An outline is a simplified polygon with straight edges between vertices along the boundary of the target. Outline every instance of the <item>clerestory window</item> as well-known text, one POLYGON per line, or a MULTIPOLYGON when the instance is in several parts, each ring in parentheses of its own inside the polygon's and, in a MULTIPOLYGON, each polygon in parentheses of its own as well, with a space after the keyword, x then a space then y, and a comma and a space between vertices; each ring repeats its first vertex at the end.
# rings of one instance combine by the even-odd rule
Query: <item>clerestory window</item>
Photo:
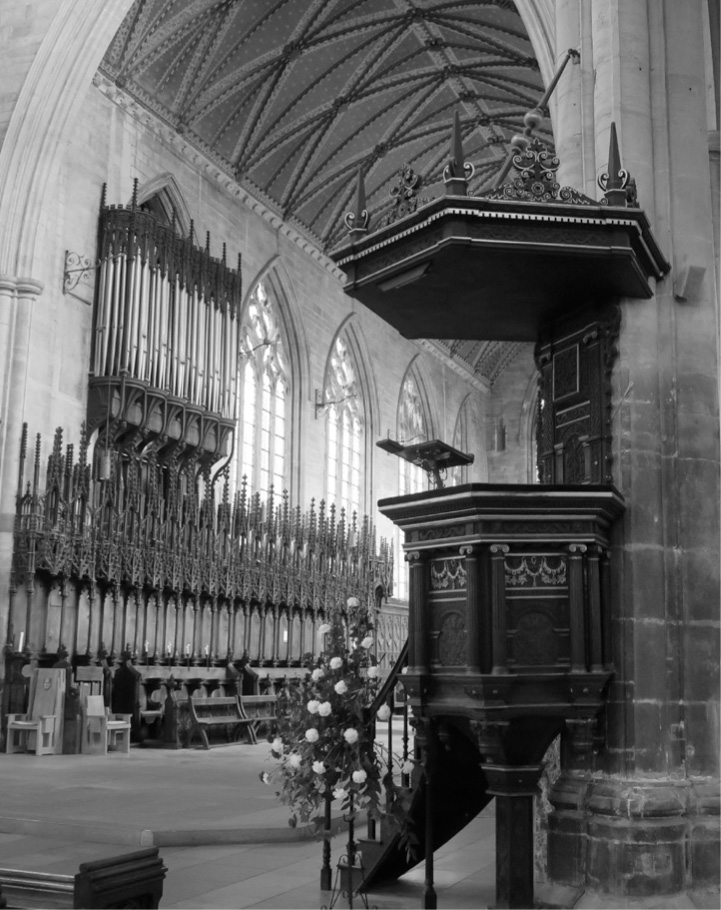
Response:
POLYGON ((259 492, 264 499, 272 486, 277 494, 287 488, 287 438, 289 387, 288 362, 283 343, 276 303, 265 284, 258 281, 251 295, 241 328, 240 363, 240 411, 238 449, 237 453, 239 481, 246 477, 249 492, 259 492))
POLYGON ((349 341, 340 334, 334 343, 326 372, 322 402, 326 412, 327 431, 326 480, 326 496, 329 503, 335 503, 337 507, 345 509, 347 521, 355 514, 361 513, 361 494, 362 458, 364 426, 362 400, 357 379, 357 370, 349 341))

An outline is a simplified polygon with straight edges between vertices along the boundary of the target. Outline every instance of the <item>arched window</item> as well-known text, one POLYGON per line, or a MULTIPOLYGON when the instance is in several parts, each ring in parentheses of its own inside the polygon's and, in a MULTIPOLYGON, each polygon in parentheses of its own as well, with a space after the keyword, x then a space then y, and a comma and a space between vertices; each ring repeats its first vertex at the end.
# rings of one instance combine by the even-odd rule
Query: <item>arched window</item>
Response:
POLYGON ((238 464, 239 480, 246 476, 250 491, 266 496, 272 485, 277 493, 287 488, 287 407, 289 387, 288 363, 283 344, 276 304, 264 283, 260 280, 253 290, 241 325, 240 378, 240 402, 239 437, 236 456, 238 464))
MULTIPOLYGON (((468 453, 469 445, 469 400, 467 397, 461 406, 458 414, 454 431, 453 442, 453 447, 464 453, 468 453)), ((468 465, 461 465, 451 469, 448 479, 449 484, 456 485, 464 484, 468 482, 468 465)))
MULTIPOLYGON (((415 375, 415 371, 412 367, 407 373, 402 386, 398 409, 397 430, 398 441, 404 446, 429 440, 429 426, 421 390, 420 379, 415 375)), ((427 488, 427 477, 421 467, 399 458, 399 495, 417 493, 427 488)), ((408 597, 408 572, 401 543, 400 531, 396 530, 394 570, 396 575, 394 589, 398 598, 405 601, 408 597)))
POLYGON ((357 372, 349 340, 340 334, 335 340, 326 372, 322 401, 326 410, 327 432, 326 477, 326 496, 329 503, 335 503, 338 508, 345 508, 348 520, 355 513, 359 513, 361 508, 361 460, 364 426, 362 400, 357 380, 357 372))

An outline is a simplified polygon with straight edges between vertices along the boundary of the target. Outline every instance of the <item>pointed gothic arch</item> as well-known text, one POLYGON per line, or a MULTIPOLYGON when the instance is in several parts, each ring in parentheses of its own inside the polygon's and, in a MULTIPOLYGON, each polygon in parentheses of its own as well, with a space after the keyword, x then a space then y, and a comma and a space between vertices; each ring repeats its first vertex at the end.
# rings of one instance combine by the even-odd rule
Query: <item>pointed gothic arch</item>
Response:
POLYGON ((183 237, 189 236, 191 219, 190 211, 177 180, 170 172, 164 172, 139 186, 137 201, 141 208, 145 207, 152 211, 160 221, 170 224, 175 220, 177 231, 183 237))
POLYGON ((332 340, 325 366, 321 401, 325 413, 326 433, 325 489, 328 500, 346 508, 348 514, 366 512, 371 497, 373 452, 377 409, 376 388, 356 321, 352 313, 341 324, 332 340))

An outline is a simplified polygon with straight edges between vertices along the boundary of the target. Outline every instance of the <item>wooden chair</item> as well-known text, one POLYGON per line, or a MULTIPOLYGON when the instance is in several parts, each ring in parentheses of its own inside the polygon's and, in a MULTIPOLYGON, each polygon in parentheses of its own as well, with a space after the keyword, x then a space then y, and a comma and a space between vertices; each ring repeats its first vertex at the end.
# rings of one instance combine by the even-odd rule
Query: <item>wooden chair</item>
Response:
POLYGON ((131 724, 129 714, 110 714, 104 703, 102 695, 88 695, 85 701, 83 712, 84 717, 83 732, 81 751, 86 754, 107 754, 109 746, 119 751, 129 753, 131 724))
POLYGON ((103 695, 104 672, 103 667, 95 666, 78 666, 75 670, 75 680, 81 696, 103 695))
POLYGON ((29 709, 27 714, 8 714, 6 744, 6 753, 34 751, 36 755, 54 754, 57 750, 56 741, 61 729, 62 710, 65 686, 65 671, 61 669, 43 669, 34 669, 30 685, 29 709))

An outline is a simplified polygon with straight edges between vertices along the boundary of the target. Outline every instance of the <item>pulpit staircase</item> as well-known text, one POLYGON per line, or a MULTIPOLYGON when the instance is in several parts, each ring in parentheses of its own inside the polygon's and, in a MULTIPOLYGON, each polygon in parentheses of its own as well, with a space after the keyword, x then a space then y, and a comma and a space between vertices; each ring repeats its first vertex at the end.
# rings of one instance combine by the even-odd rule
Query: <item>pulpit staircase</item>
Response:
MULTIPOLYGON (((368 837, 360 839, 364 873, 364 889, 368 890, 378 883, 396 879, 423 860, 428 847, 427 834, 431 836, 433 852, 437 850, 473 820, 492 798, 488 793, 485 775, 480 766, 480 756, 476 747, 469 739, 452 728, 445 728, 444 741, 439 753, 432 820, 427 833, 426 776, 422 766, 418 765, 408 782, 413 792, 411 807, 408 819, 408 828, 416 837, 417 843, 412 853, 407 852, 397 828, 384 821, 377 825, 370 824, 368 837)), ((402 672, 407 666, 408 646, 407 642, 373 705, 374 714, 382 704, 394 705, 394 692, 403 679, 402 672)), ((401 709, 406 721, 408 713, 408 700, 404 696, 401 709)), ((392 716, 388 722, 390 730, 393 720, 392 716)))
POLYGON ((381 881, 398 877, 424 858, 426 865, 425 907, 434 907, 433 853, 472 820, 496 796, 496 907, 532 906, 533 883, 533 802, 546 750, 556 736, 564 731, 576 753, 593 750, 607 685, 613 673, 610 655, 611 556, 610 529, 624 509, 623 499, 613 486, 472 484, 382 501, 378 508, 404 532, 406 556, 410 565, 409 634, 407 645, 373 705, 374 716, 382 703, 393 704, 399 682, 415 729, 413 795, 408 822, 419 843, 414 856, 409 858, 398 833, 383 825, 361 844, 364 891, 381 881))

